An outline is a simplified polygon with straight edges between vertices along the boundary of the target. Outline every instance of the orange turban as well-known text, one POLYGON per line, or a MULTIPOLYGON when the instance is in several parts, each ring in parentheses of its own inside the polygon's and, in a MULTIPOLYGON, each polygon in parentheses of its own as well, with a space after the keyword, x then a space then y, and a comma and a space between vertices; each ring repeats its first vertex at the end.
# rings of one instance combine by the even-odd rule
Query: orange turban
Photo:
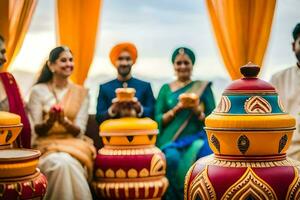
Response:
POLYGON ((133 65, 136 61, 137 57, 137 50, 134 44, 130 43, 121 43, 113 47, 110 53, 110 59, 113 65, 116 66, 116 62, 121 52, 125 51, 129 52, 133 61, 133 65))

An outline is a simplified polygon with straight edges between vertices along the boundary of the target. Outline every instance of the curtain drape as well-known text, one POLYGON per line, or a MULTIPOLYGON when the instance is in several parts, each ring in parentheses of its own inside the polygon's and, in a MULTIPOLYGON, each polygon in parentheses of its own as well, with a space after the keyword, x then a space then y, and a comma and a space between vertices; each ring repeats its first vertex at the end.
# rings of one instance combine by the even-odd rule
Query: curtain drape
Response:
POLYGON ((206 0, 208 12, 210 16, 211 23, 214 31, 216 40, 225 64, 227 70, 233 80, 236 79, 241 78, 240 69, 241 66, 251 62, 261 66, 269 39, 276 2, 276 0, 206 0))
POLYGON ((8 62, 0 69, 6 71, 17 55, 22 47, 23 41, 28 30, 37 2, 37 0, 0 0, 0 34, 4 37, 6 45, 7 55, 8 62))
POLYGON ((75 65, 74 71, 71 77, 72 81, 78 84, 83 84, 88 74, 89 69, 93 59, 94 55, 98 25, 99 15, 101 8, 102 0, 57 0, 56 10, 57 24, 57 36, 59 45, 66 45, 70 48, 72 52, 74 57, 75 65))

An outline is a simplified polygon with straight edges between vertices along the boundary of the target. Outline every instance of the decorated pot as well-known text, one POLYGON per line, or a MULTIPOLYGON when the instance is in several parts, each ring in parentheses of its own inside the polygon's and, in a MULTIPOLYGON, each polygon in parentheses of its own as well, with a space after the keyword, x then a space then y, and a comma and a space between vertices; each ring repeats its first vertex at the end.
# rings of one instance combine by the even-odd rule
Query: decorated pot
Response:
POLYGON ((93 182, 93 186, 98 196, 102 199, 160 199, 165 192, 168 186, 168 181, 165 177, 166 163, 164 155, 156 146, 155 148, 156 137, 158 132, 156 123, 150 119, 146 118, 141 119, 135 118, 122 118, 120 119, 116 119, 108 120, 101 124, 100 129, 100 134, 104 144, 104 148, 100 149, 95 162, 95 181, 93 182))
POLYGON ((225 89, 219 104, 212 114, 207 117, 205 121, 207 135, 210 146, 215 155, 200 159, 192 166, 186 176, 185 183, 185 200, 203 199, 222 199, 244 200, 261 199, 270 200, 293 199, 300 199, 300 195, 299 162, 290 159, 286 157, 286 152, 290 144, 295 126, 295 119, 286 113, 273 86, 266 82, 257 78, 260 68, 250 63, 240 68, 244 78, 235 81, 225 89))
POLYGON ((20 116, 8 112, 0 111, 0 149, 4 148, 3 147, 8 145, 12 143, 17 137, 19 135, 23 125, 22 125, 20 116))
POLYGON ((37 199, 42 199, 46 192, 47 185, 47 181, 45 176, 41 173, 40 172, 38 168, 36 168, 35 173, 20 177, 1 178, 0 181, 0 199, 7 200, 27 199, 29 200, 34 199, 39 200, 37 199))
POLYGON ((16 138, 19 134, 22 128, 22 124, 20 122, 20 117, 14 114, 6 112, 0 112, 0 145, 5 148, 0 148, 0 200, 31 199, 42 199, 46 192, 47 185, 47 181, 45 176, 41 173, 37 167, 40 155, 40 152, 36 150, 17 148, 12 148, 9 146, 16 138))

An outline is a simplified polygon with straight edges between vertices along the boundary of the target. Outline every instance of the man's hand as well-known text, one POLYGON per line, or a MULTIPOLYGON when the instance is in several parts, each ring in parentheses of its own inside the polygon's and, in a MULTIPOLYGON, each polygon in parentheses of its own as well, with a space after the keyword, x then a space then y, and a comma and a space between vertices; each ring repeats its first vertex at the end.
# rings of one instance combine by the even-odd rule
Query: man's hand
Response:
POLYGON ((139 101, 136 101, 132 102, 132 104, 133 109, 135 109, 136 113, 139 113, 137 114, 141 113, 142 109, 142 106, 140 102, 139 101))
POLYGON ((118 115, 118 114, 120 111, 121 106, 119 102, 113 102, 109 109, 109 113, 112 117, 118 115))
POLYGON ((118 115, 120 117, 137 117, 137 113, 134 107, 133 102, 120 102, 120 109, 118 115))

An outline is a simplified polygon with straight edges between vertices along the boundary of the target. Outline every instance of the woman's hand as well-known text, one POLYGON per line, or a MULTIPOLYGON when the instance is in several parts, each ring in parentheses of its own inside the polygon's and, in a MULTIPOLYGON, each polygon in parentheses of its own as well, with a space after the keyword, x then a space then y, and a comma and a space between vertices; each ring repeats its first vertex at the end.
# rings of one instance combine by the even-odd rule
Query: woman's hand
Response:
POLYGON ((191 108, 193 112, 197 117, 198 115, 198 119, 201 121, 204 121, 205 117, 205 115, 204 111, 203 106, 200 105, 202 104, 198 104, 191 108))
POLYGON ((49 122, 50 124, 54 124, 57 120, 60 124, 61 122, 62 118, 64 114, 63 113, 63 109, 60 105, 56 104, 57 105, 52 106, 49 111, 49 119, 46 121, 49 122))
POLYGON ((73 123, 73 122, 66 117, 65 118, 64 113, 62 110, 59 114, 59 119, 58 121, 61 125, 65 127, 65 129, 75 137, 79 135, 81 131, 79 127, 74 124, 73 123))
POLYGON ((52 107, 49 111, 48 115, 48 119, 43 122, 43 123, 35 125, 34 129, 35 129, 36 134, 40 136, 47 136, 48 132, 52 127, 54 124, 58 119, 57 111, 52 107))
POLYGON ((183 106, 182 102, 179 101, 176 106, 172 109, 174 113, 175 114, 176 114, 182 110, 185 109, 184 104, 183 106))
POLYGON ((179 101, 176 106, 171 109, 167 112, 163 114, 163 124, 165 125, 172 121, 177 113, 184 109, 184 108, 183 104, 179 101))
POLYGON ((204 112, 201 112, 198 117, 198 118, 200 121, 204 121, 206 116, 204 112))
POLYGON ((65 117, 63 109, 61 111, 56 113, 57 115, 57 121, 61 124, 63 125, 65 122, 66 121, 66 117, 65 117))
POLYGON ((46 122, 46 124, 51 125, 52 126, 55 122, 56 120, 57 122, 57 115, 55 111, 50 109, 49 113, 49 117, 46 122))

